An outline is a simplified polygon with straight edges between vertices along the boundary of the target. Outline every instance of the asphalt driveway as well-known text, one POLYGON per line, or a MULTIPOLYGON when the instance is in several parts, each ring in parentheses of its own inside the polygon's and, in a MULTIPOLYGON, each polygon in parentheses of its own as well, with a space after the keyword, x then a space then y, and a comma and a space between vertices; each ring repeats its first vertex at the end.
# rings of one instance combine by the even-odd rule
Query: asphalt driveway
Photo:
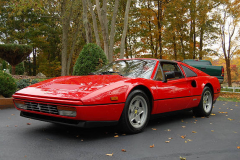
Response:
POLYGON ((59 125, 24 118, 19 116, 19 111, 13 108, 0 109, 0 160, 56 160, 64 160, 115 159, 122 159, 179 160, 180 156, 189 160, 193 160, 197 159, 202 160, 240 160, 240 103, 232 102, 228 102, 216 101, 212 114, 209 118, 193 117, 192 112, 180 112, 179 114, 159 118, 151 121, 145 131, 141 133, 133 135, 126 135, 123 133, 119 133, 112 127, 105 128, 85 129, 59 125))

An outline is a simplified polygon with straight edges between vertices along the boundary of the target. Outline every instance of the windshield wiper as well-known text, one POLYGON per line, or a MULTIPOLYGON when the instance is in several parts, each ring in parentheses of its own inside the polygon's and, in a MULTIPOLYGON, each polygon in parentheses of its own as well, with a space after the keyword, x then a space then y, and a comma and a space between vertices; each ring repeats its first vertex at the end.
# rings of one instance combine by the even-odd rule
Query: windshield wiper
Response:
POLYGON ((110 71, 106 71, 104 72, 100 72, 100 74, 109 74, 116 73, 121 76, 124 76, 119 72, 110 71))

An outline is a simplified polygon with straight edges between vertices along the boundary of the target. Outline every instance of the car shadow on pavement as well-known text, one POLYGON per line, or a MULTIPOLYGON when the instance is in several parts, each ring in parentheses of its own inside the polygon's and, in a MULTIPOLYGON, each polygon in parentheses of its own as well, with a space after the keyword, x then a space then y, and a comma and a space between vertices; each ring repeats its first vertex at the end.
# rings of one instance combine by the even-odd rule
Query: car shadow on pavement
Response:
MULTIPOLYGON (((42 127, 38 126, 37 128, 32 128, 32 130, 28 130, 27 134, 44 134, 47 136, 64 139, 78 139, 81 141, 86 140, 90 141, 100 139, 116 137, 121 136, 132 136, 129 134, 124 134, 126 133, 120 131, 120 129, 116 126, 107 127, 91 128, 81 128, 77 127, 51 123, 45 123, 42 127)), ((168 114, 162 114, 158 116, 155 117, 149 121, 148 125, 144 131, 142 132, 148 132, 149 128, 158 127, 162 128, 160 127, 163 125, 170 125, 177 122, 182 120, 193 119, 193 115, 192 112, 186 111, 178 111, 180 112, 176 112, 168 114)), ((143 133, 138 133, 141 134, 143 133)))

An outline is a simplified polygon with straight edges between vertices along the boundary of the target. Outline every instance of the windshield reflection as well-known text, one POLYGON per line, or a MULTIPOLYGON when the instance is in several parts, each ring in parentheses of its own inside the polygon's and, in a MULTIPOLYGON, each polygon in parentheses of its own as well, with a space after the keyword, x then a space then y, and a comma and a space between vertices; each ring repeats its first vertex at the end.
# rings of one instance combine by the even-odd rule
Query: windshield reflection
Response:
POLYGON ((117 74, 128 77, 135 78, 139 77, 140 78, 144 78, 148 79, 150 78, 156 62, 155 60, 141 60, 135 59, 137 60, 121 60, 115 61, 103 67, 94 73, 95 74, 117 74))

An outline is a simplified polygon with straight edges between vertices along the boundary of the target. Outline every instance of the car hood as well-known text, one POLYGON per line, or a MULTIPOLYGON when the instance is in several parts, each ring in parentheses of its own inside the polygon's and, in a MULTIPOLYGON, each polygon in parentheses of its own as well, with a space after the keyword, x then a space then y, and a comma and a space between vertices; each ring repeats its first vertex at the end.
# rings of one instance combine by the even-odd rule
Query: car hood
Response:
POLYGON ((114 91, 115 93, 124 91, 122 89, 126 90, 127 88, 125 83, 124 85, 124 81, 128 80, 130 78, 123 77, 119 75, 91 75, 87 76, 67 76, 59 77, 47 80, 30 86, 16 92, 13 96, 14 98, 18 98, 21 96, 19 95, 28 96, 39 97, 44 98, 44 97, 48 98, 52 98, 72 100, 77 100, 86 101, 84 102, 90 101, 91 97, 95 97, 101 95, 106 95, 105 92, 114 91))

